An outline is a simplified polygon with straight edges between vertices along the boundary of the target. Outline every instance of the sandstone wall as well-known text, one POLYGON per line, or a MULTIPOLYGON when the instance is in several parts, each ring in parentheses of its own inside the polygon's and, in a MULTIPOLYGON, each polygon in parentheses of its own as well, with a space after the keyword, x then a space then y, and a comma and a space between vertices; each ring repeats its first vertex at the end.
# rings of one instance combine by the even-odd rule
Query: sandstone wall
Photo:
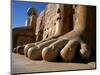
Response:
POLYGON ((56 18, 57 10, 57 4, 48 4, 47 9, 46 7, 45 17, 45 21, 44 19, 45 23, 45 26, 43 32, 43 39, 45 39, 55 34, 56 24, 56 20, 57 16, 56 18))
POLYGON ((61 31, 61 35, 65 34, 65 33, 70 31, 71 29, 72 31, 73 23, 73 17, 72 13, 73 13, 72 5, 68 5, 58 4, 48 4, 48 5, 46 9, 44 18, 43 22, 46 22, 44 24, 43 35, 43 39, 45 39, 51 37, 56 34, 57 26, 57 21, 60 20, 59 23, 62 28, 61 31))

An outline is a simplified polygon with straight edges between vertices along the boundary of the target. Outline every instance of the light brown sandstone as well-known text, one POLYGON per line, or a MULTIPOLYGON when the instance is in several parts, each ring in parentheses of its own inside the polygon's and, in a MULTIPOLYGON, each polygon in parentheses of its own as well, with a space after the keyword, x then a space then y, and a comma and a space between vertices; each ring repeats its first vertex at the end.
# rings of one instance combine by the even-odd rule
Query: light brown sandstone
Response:
POLYGON ((36 25, 37 16, 37 12, 35 8, 28 8, 27 13, 27 18, 25 26, 26 24, 26 26, 15 28, 13 30, 13 34, 12 32, 13 38, 12 36, 13 42, 13 48, 17 47, 18 46, 24 45, 28 43, 32 43, 36 41, 36 37, 35 33, 36 25))
POLYGON ((29 58, 33 60, 35 59, 39 59, 43 58, 43 60, 50 61, 55 61, 59 54, 63 61, 73 61, 76 55, 77 50, 79 54, 82 59, 86 60, 91 58, 92 54, 95 56, 96 42, 96 29, 95 31, 96 25, 96 8, 95 6, 77 5, 58 4, 48 4, 47 8, 44 10, 43 11, 40 16, 39 15, 37 21, 36 26, 37 24, 36 29, 35 35, 36 33, 36 39, 38 42, 25 45, 24 50, 24 54, 29 57, 29 58))

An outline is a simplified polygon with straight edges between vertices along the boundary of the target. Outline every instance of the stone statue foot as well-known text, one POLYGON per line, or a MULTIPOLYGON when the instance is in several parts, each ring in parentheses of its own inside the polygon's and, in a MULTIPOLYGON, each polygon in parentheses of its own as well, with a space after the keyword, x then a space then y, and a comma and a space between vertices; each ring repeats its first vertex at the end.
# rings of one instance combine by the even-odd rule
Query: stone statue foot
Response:
POLYGON ((18 47, 14 48, 13 52, 16 53, 22 54, 23 56, 24 52, 24 45, 20 46, 16 46, 18 47))
POLYGON ((69 41, 66 39, 61 39, 59 40, 58 40, 47 47, 45 47, 42 51, 42 58, 46 61, 54 61, 57 57, 59 54, 59 50, 60 52, 61 48, 63 48, 63 46, 69 41))
POLYGON ((87 60, 89 59, 91 54, 91 50, 87 44, 83 42, 80 43, 81 47, 80 52, 80 57, 81 55, 82 59, 87 60))
POLYGON ((60 57, 61 55, 62 60, 68 62, 73 60, 74 59, 76 50, 79 43, 77 42, 79 41, 73 40, 69 40, 68 42, 60 52, 60 57))
POLYGON ((73 59, 74 59, 77 47, 80 46, 79 52, 82 59, 87 60, 90 58, 91 50, 90 50, 88 45, 81 40, 79 39, 73 38, 75 39, 68 39, 64 37, 65 38, 56 39, 52 39, 45 41, 44 41, 40 43, 31 43, 23 46, 19 46, 16 48, 15 49, 14 53, 15 52, 20 54, 24 54, 32 60, 41 59, 43 58, 43 60, 48 61, 55 61, 59 54, 61 56, 62 60, 68 62, 73 61, 73 59))
POLYGON ((25 45, 24 50, 24 54, 27 58, 27 55, 28 49, 36 45, 34 44, 36 43, 32 43, 25 45))
POLYGON ((48 46, 44 48, 43 48, 42 52, 42 56, 43 60, 48 61, 54 61, 60 53, 60 57, 61 55, 62 60, 68 62, 73 61, 73 59, 74 59, 77 47, 81 45, 81 49, 79 51, 82 58, 86 60, 90 58, 91 51, 88 49, 87 44, 83 44, 81 40, 80 42, 80 39, 75 39, 77 38, 71 39, 68 40, 68 39, 61 38, 63 39, 58 39, 58 40, 52 43, 48 46))
POLYGON ((89 59, 91 54, 91 50, 90 50, 88 45, 85 43, 84 43, 78 39, 77 40, 73 39, 75 40, 69 40, 69 41, 64 47, 61 51, 60 53, 61 57, 63 60, 63 61, 67 61, 68 62, 73 61, 73 60, 75 56, 76 50, 78 46, 82 46, 80 47, 81 49, 80 48, 79 53, 82 59, 87 60, 89 59))
POLYGON ((41 52, 42 54, 42 50, 45 46, 46 47, 52 43, 56 41, 56 39, 52 39, 47 41, 46 41, 38 44, 34 46, 28 45, 27 46, 26 48, 25 46, 24 52, 26 50, 27 51, 26 55, 32 60, 41 59, 42 57, 41 52), (31 47, 30 48, 30 46, 31 46, 31 47))
POLYGON ((15 47, 12 51, 12 52, 17 53, 16 50, 16 49, 15 47))
POLYGON ((35 46, 36 47, 33 47, 29 48, 28 53, 27 51, 27 55, 31 60, 42 59, 41 54, 41 49, 35 46))

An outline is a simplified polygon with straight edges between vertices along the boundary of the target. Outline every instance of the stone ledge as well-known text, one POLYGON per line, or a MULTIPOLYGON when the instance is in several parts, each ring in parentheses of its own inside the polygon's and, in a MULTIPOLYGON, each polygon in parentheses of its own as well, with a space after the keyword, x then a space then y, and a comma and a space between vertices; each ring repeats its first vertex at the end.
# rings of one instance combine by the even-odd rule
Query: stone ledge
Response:
POLYGON ((90 62, 86 64, 84 63, 73 63, 59 62, 48 62, 41 60, 39 60, 33 61, 23 55, 19 55, 19 54, 12 53, 12 67, 11 65, 12 69, 12 72, 13 74, 18 73, 30 73, 34 72, 32 73, 40 72, 44 72, 59 71, 63 71, 78 70, 84 70, 87 69, 85 70, 92 69, 96 69, 96 63, 94 62, 90 62))

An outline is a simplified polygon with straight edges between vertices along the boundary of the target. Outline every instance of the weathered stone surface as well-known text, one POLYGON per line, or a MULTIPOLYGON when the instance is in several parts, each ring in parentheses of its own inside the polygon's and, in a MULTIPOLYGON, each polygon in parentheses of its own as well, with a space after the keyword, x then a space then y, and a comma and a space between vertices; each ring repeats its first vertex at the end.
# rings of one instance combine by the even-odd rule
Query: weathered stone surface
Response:
POLYGON ((37 19, 38 16, 37 11, 35 8, 31 7, 27 9, 27 19, 25 23, 26 26, 32 28, 35 32, 36 27, 36 23, 37 19))
POLYGON ((86 70, 84 69, 89 70, 87 69, 95 70, 96 68, 96 62, 83 63, 81 62, 77 63, 77 62, 70 63, 62 62, 46 62, 42 60, 38 60, 32 61, 23 55, 19 55, 14 53, 12 53, 12 60, 11 73, 15 75, 17 74, 15 73, 25 73, 23 74, 27 73, 31 73, 46 72, 51 72, 55 71, 53 72, 58 71, 69 71, 82 70, 86 70))
MULTIPOLYGON (((92 6, 72 5, 74 6, 70 5, 49 4, 46 11, 45 16, 46 20, 45 21, 45 25, 44 29, 43 38, 44 39, 58 35, 65 35, 61 37, 63 38, 61 39, 66 38, 70 41, 69 39, 73 39, 78 42, 79 42, 81 47, 80 54, 82 57, 84 59, 89 59, 91 54, 91 50, 92 51, 96 49, 95 43, 96 45, 95 39, 96 41, 95 36, 96 32, 95 31, 96 20, 95 16, 96 18, 96 12, 95 14, 96 8, 92 6), (87 45, 84 47, 82 47, 83 44, 87 45), (83 53, 82 52, 82 50, 83 48, 83 51, 86 51, 83 53), (72 7, 75 6, 74 8, 72 7), (56 12, 58 11, 59 13, 56 12), (93 37, 92 39, 90 38, 93 37), (82 54, 82 56, 81 54, 81 52, 82 54), (53 11, 54 10, 56 11, 53 11), (60 20, 57 20, 58 19, 60 20), (94 41, 91 41, 92 40, 94 41)), ((61 52, 62 60, 63 58, 63 54, 62 52, 64 51, 65 54, 68 54, 64 58, 65 61, 72 61, 72 59, 70 59, 76 56, 74 55, 77 48, 74 48, 73 44, 72 42, 71 45, 72 45, 71 48, 69 43, 67 43, 65 47, 68 45, 68 47, 64 49, 60 50, 63 51, 61 52), (69 48, 72 49, 71 53, 69 53, 69 48), (67 51, 69 54, 66 53, 65 50, 68 49, 68 51, 67 51), (67 57, 68 59, 69 60, 65 60, 67 57), (73 49, 75 49, 75 50, 74 51, 73 49), (72 57, 70 56, 74 56, 72 57), (69 55, 69 58, 68 56, 69 55)), ((44 58, 50 58, 50 56, 46 56, 42 58, 46 59, 44 58)), ((47 50, 51 48, 48 47, 48 48, 46 47, 47 50)), ((51 54, 52 56, 52 51, 51 54)), ((60 38, 59 40, 61 40, 60 38)), ((58 50, 59 52, 59 49, 58 50)))
POLYGON ((41 41, 43 38, 43 31, 45 23, 45 16, 44 18, 45 14, 45 10, 43 10, 40 14, 37 19, 36 26, 36 32, 35 30, 36 37, 36 41, 41 41))
POLYGON ((24 45, 28 43, 31 43, 36 41, 36 37, 35 33, 36 25, 37 16, 37 12, 35 8, 28 8, 27 13, 27 17, 26 24, 25 25, 27 26, 15 28, 13 30, 13 38, 12 36, 13 42, 13 48, 17 47, 18 46, 24 45))
POLYGON ((37 59, 42 58, 47 61, 52 61, 54 60, 60 55, 63 61, 73 61, 77 54, 79 54, 79 58, 80 57, 85 60, 86 60, 90 59, 92 54, 91 53, 95 56, 96 42, 96 29, 95 31, 96 25, 96 8, 95 6, 77 5, 53 4, 48 4, 47 8, 44 10, 43 11, 39 17, 38 17, 36 25, 36 32, 34 32, 36 35, 36 40, 39 42, 33 43, 35 45, 26 45, 24 49, 25 52, 24 53, 31 59, 37 59), (54 39, 56 40, 51 43, 52 42, 48 42, 53 40, 54 39), (92 37, 94 38, 91 38, 92 37), (66 41, 63 41, 64 40, 66 41))

